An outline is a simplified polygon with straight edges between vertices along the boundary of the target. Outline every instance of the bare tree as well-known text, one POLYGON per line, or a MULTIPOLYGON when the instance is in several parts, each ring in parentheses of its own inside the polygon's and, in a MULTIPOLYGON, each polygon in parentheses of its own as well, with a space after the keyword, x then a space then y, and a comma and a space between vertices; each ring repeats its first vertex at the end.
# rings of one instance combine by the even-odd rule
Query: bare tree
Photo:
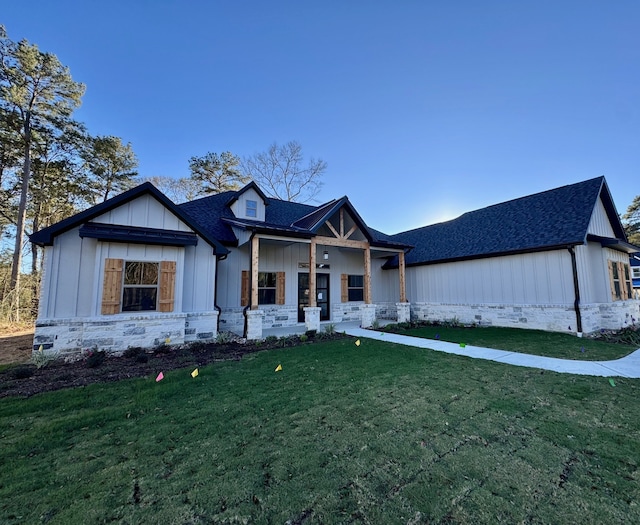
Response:
POLYGON ((291 141, 281 146, 274 142, 265 152, 252 155, 243 159, 242 168, 244 174, 254 180, 268 196, 288 201, 308 202, 314 199, 320 191, 322 185, 321 178, 327 167, 327 163, 321 159, 310 158, 305 166, 301 145, 296 141, 291 141))
POLYGON ((201 184, 191 178, 186 177, 180 178, 175 178, 164 176, 152 176, 142 178, 142 182, 150 182, 176 204, 180 204, 194 199, 199 195, 201 188, 201 184))

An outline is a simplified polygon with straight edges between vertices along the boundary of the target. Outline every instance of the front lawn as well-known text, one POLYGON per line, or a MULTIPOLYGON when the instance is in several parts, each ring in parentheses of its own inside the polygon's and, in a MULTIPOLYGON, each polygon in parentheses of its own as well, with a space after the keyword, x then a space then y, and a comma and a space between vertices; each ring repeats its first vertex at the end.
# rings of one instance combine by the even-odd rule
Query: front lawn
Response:
POLYGON ((239 361, 220 362, 202 368, 194 379, 190 369, 167 371, 163 380, 156 383, 155 376, 37 395, 27 399, 0 398, 0 523, 289 523, 294 524, 345 523, 640 523, 640 407, 640 380, 595 378, 545 372, 363 339, 358 347, 348 339, 252 354, 239 361))
POLYGON ((408 325, 392 325, 382 330, 388 330, 399 334, 418 337, 490 348, 565 359, 605 361, 619 359, 633 352, 640 347, 629 344, 608 342, 587 337, 579 338, 569 333, 549 332, 538 330, 496 327, 474 327, 424 324, 416 326, 412 326, 408 325))

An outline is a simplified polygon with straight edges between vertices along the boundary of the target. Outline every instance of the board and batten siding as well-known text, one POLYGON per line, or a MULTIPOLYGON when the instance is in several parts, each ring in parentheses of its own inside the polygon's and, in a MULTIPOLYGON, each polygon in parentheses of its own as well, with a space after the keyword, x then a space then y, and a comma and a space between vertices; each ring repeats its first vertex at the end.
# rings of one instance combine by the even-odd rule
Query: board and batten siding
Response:
POLYGON ((182 221, 162 204, 150 195, 143 195, 139 197, 95 218, 92 222, 111 224, 125 225, 137 227, 144 227, 192 232, 191 228, 182 221))
POLYGON ((249 189, 240 195, 236 201, 231 205, 231 209, 235 216, 239 218, 246 218, 259 221, 265 221, 266 212, 265 209, 265 205, 259 194, 253 189, 249 189), (247 200, 257 201, 257 217, 247 217, 246 212, 246 206, 247 200))
POLYGON ((616 236, 614 232, 602 201, 599 197, 594 208, 588 228, 588 233, 600 236, 616 238, 616 236))
POLYGON ((211 246, 198 236, 198 244, 194 246, 188 246, 184 248, 184 269, 182 311, 187 312, 205 312, 215 310, 215 278, 217 259, 211 246))
POLYGON ((515 255, 413 267, 408 267, 406 271, 407 288, 410 301, 455 304, 551 304, 557 305, 573 303, 574 297, 573 276, 570 255, 567 249, 521 255, 515 255))
POLYGON ((46 269, 42 277, 39 313, 39 318, 55 318, 88 316, 93 315, 93 308, 94 298, 92 294, 92 285, 95 278, 95 264, 97 241, 93 239, 79 237, 78 227, 56 237, 54 245, 45 247, 44 251, 45 261, 44 268, 46 269))
MULTIPOLYGON (((80 238, 78 227, 56 236, 53 246, 46 246, 44 252, 46 272, 43 276, 39 318, 52 319, 99 316, 101 311, 104 271, 106 258, 152 262, 171 261, 176 262, 176 269, 173 312, 205 312, 214 310, 215 271, 216 259, 211 246, 199 236, 197 246, 174 247, 134 244, 100 242, 92 238, 80 238)), ((94 219, 98 223, 117 224, 183 231, 193 231, 188 226, 151 196, 144 195, 94 219)))

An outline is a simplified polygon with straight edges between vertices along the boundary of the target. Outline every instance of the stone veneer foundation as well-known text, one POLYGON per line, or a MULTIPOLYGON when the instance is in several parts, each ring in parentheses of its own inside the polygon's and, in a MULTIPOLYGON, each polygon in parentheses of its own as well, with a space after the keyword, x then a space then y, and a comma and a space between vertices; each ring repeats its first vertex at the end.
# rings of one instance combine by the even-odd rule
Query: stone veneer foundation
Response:
MULTIPOLYGON (((495 326, 537 329, 558 332, 578 332, 575 310, 572 305, 501 305, 479 304, 468 305, 433 303, 411 303, 411 320, 438 321, 456 321, 462 324, 476 324, 482 326, 495 326)), ((612 303, 588 304, 580 306, 582 322, 582 333, 588 334, 603 329, 620 329, 637 321, 640 317, 640 302, 634 301, 619 301, 612 303)))
POLYGON ((217 333, 217 325, 218 311, 195 313, 155 313, 130 315, 126 314, 88 318, 42 319, 36 322, 34 338, 33 351, 38 351, 42 347, 43 352, 67 359, 79 358, 84 350, 99 350, 116 355, 123 353, 127 348, 134 347, 151 348, 164 344, 176 345, 196 341, 208 342, 215 340, 217 333))

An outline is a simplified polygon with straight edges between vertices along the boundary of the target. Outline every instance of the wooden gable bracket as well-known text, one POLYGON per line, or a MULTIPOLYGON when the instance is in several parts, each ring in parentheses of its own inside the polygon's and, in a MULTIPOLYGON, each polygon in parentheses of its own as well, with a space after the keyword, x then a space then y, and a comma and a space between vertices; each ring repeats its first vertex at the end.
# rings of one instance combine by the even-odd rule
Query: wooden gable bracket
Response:
POLYGON ((355 223, 345 235, 344 228, 344 209, 340 208, 340 231, 338 232, 328 219, 325 224, 331 231, 337 239, 349 239, 350 237, 358 228, 355 223))

